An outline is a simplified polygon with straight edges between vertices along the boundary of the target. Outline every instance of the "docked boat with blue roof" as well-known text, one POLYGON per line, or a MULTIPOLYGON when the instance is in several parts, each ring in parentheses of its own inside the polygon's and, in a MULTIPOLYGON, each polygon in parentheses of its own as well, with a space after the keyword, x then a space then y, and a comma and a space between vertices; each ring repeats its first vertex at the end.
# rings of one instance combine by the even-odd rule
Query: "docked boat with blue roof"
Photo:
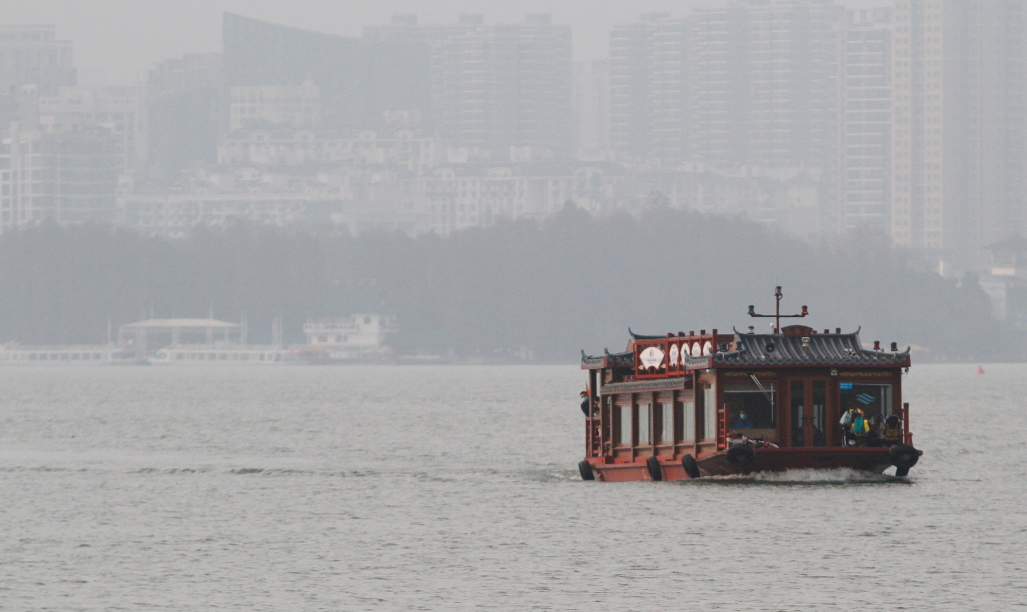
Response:
POLYGON ((858 331, 843 334, 841 328, 818 330, 802 325, 781 326, 780 319, 806 317, 807 308, 794 315, 780 315, 781 287, 776 288, 777 313, 763 316, 750 306, 748 316, 775 318, 772 334, 757 334, 754 327, 724 335, 715 329, 652 335, 630 333, 626 351, 592 356, 582 353, 581 366, 589 375, 581 406, 585 414, 586 456, 578 465, 583 479, 608 481, 673 480, 795 469, 825 469, 842 468, 881 474, 893 467, 895 476, 905 477, 923 454, 913 446, 909 423, 909 404, 903 401, 902 378, 911 365, 909 349, 899 351, 895 342, 887 350, 875 341, 872 348, 863 347, 858 331))

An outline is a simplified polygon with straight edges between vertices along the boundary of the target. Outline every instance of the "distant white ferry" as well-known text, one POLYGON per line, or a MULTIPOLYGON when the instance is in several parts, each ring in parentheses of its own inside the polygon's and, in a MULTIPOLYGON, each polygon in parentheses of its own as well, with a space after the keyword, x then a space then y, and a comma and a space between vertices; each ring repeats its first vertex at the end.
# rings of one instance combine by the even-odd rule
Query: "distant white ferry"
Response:
POLYGON ((135 363, 135 351, 109 345, 31 346, 9 343, 0 347, 0 365, 115 365, 135 363))
POLYGON ((296 361, 295 356, 287 349, 269 346, 237 345, 220 346, 216 345, 173 345, 158 350, 148 358, 149 363, 158 364, 181 364, 195 362, 211 362, 257 364, 278 364, 289 361, 296 361))

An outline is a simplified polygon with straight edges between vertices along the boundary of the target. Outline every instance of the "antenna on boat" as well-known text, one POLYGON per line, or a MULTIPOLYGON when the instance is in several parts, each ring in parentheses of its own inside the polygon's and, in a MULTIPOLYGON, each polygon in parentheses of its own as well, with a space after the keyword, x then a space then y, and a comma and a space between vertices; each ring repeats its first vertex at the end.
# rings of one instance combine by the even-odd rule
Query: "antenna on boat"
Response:
POLYGON ((749 317, 760 318, 775 318, 774 334, 780 333, 780 318, 805 318, 808 314, 808 310, 806 305, 801 306, 801 314, 789 315, 780 315, 780 302, 783 296, 782 287, 778 285, 775 289, 776 309, 774 315, 757 314, 754 309, 754 305, 749 305, 748 310, 749 317))

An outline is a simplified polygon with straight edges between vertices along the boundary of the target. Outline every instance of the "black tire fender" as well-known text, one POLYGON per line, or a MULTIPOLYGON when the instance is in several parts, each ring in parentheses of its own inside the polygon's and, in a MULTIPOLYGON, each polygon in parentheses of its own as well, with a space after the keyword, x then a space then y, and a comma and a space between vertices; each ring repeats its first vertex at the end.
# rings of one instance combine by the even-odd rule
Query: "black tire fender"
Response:
POLYGON ((662 481, 662 469, 659 461, 656 456, 648 457, 646 464, 651 481, 662 481))
POLYGON ((755 449, 748 444, 743 443, 731 446, 726 453, 726 459, 733 467, 744 467, 748 465, 755 459, 756 453, 755 449))
POLYGON ((682 466, 686 473, 690 479, 697 479, 701 477, 701 474, 694 458, 689 454, 685 454, 682 458, 682 466))
POLYGON ((919 459, 920 453, 917 449, 910 445, 904 444, 899 444, 891 447, 889 451, 892 464, 901 469, 907 470, 916 465, 919 459))
POLYGON ((583 460, 578 463, 579 470, 582 480, 587 481, 591 481, 595 479, 594 473, 591 464, 587 460, 583 460))

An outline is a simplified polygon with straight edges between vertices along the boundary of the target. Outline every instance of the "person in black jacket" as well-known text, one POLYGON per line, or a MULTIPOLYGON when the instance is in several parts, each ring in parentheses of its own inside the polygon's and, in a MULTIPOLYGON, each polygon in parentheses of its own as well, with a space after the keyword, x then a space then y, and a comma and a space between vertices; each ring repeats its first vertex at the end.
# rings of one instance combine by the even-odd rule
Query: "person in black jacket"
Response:
POLYGON ((587 392, 583 391, 580 394, 582 401, 580 406, 582 411, 586 417, 590 416, 590 403, 587 392))

